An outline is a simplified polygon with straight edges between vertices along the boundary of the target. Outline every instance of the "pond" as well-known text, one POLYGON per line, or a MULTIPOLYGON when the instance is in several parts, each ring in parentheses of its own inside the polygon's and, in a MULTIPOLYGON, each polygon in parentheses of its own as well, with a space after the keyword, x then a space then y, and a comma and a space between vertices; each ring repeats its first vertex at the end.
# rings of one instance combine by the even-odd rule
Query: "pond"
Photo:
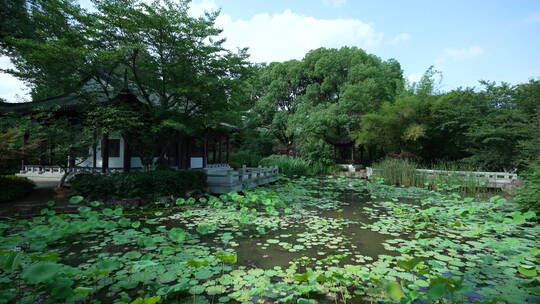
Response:
POLYGON ((74 213, 61 213, 50 208, 43 209, 40 215, 25 219, 5 219, 0 224, 0 262, 2 266, 0 282, 0 302, 35 303, 81 302, 102 303, 391 303, 467 302, 484 301, 515 303, 540 303, 539 255, 538 240, 540 233, 534 212, 520 212, 516 205, 497 195, 477 198, 451 192, 437 192, 419 188, 402 188, 345 177, 295 178, 241 193, 176 200, 144 209, 124 209, 105 202, 87 202, 81 197, 73 197, 69 202, 77 208, 74 213))

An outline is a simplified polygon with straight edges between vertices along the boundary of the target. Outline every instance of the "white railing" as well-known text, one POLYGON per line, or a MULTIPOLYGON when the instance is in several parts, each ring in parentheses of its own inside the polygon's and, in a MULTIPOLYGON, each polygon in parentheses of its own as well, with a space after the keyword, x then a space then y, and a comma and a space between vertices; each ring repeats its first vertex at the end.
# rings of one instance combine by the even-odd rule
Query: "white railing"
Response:
MULTIPOLYGON (((502 188, 506 185, 511 184, 513 181, 518 179, 518 174, 511 172, 487 172, 465 171, 454 171, 438 170, 420 169, 416 169, 417 172, 424 174, 429 178, 433 178, 442 176, 451 178, 454 177, 458 178, 464 181, 478 181, 480 186, 492 188, 502 188)), ((379 169, 367 167, 366 170, 368 174, 368 177, 374 175, 379 169)))
MULTIPOLYGON (((18 175, 20 176, 35 177, 62 177, 66 171, 66 170, 58 166, 52 166, 30 165, 25 165, 18 175)), ((71 167, 66 169, 69 174, 68 177, 69 178, 81 173, 97 173, 102 174, 102 168, 82 167, 71 167)), ((106 170, 105 174, 118 173, 123 172, 123 168, 110 168, 106 170)))
MULTIPOLYGON (((244 166, 236 171, 227 164, 212 164, 204 168, 207 178, 209 188, 209 192, 216 193, 223 193, 232 191, 236 191, 261 185, 275 181, 279 178, 279 170, 277 166, 273 167, 255 167, 253 168, 244 166)), ((35 177, 60 178, 64 175, 65 170, 57 166, 26 165, 19 175, 29 177, 35 177)), ((82 167, 72 167, 67 169, 68 173, 67 180, 69 180, 78 174, 85 173, 93 173, 102 174, 102 168, 82 167)), ((108 168, 104 174, 123 173, 123 168, 108 168)), ((135 168, 134 171, 140 168, 135 168)))
POLYGON ((207 164, 206 168, 211 169, 219 168, 221 169, 228 168, 226 169, 231 168, 228 163, 220 163, 216 164, 207 164))

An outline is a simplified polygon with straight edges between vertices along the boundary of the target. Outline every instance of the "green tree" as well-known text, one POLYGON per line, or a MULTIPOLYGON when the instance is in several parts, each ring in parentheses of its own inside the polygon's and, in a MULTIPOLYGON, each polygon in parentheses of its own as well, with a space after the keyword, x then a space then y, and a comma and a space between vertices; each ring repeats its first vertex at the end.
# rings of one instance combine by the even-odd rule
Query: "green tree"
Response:
POLYGON ((259 72, 259 85, 260 91, 257 95, 259 96, 256 101, 253 110, 258 115, 254 117, 259 125, 268 130, 280 143, 286 147, 288 152, 292 152, 293 145, 295 137, 295 132, 292 132, 290 126, 290 119, 302 104, 307 84, 306 76, 303 70, 303 66, 301 62, 296 60, 292 60, 281 63, 271 63, 259 72))
POLYGON ((233 53, 222 46, 224 40, 218 36, 222 32, 213 25, 219 12, 213 12, 197 18, 188 15, 189 1, 175 1, 165 0, 152 2, 120 0, 94 0, 95 10, 87 11, 71 0, 33 0, 26 2, 29 20, 35 30, 29 37, 19 37, 13 30, 1 39, 11 46, 3 53, 10 57, 16 68, 9 72, 28 83, 32 89, 32 96, 36 99, 77 91, 82 96, 91 99, 115 99, 122 89, 128 89, 147 106, 143 109, 152 125, 145 129, 154 140, 147 143, 155 150, 158 145, 166 149, 165 143, 172 138, 171 134, 199 135, 223 122, 235 124, 240 121, 240 113, 247 93, 243 89, 243 82, 251 70, 245 49, 233 53))
POLYGON ((393 101, 396 95, 403 90, 403 81, 401 68, 395 60, 384 61, 357 48, 344 47, 340 49, 320 48, 309 52, 301 61, 294 60, 281 63, 272 63, 260 72, 263 85, 254 109, 259 115, 261 125, 267 129, 284 145, 290 150, 294 149, 304 155, 309 155, 304 152, 316 150, 321 153, 310 153, 313 158, 330 157, 332 150, 326 141, 326 137, 346 137, 359 128, 361 116, 379 108, 382 103, 393 101))

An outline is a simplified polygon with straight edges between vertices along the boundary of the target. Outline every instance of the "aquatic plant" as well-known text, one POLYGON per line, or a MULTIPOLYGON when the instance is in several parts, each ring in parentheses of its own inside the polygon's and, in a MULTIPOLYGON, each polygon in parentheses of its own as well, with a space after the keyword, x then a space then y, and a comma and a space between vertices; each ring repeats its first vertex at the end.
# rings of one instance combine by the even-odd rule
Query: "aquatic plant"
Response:
POLYGON ((516 303, 535 303, 538 299, 539 250, 535 241, 540 235, 533 211, 518 211, 515 204, 497 195, 487 199, 468 197, 449 191, 439 192, 424 188, 407 188, 385 185, 380 180, 365 184, 360 180, 338 177, 296 179, 245 192, 176 200, 177 204, 151 209, 126 210, 101 202, 88 202, 81 197, 71 198, 78 206, 76 213, 64 214, 45 208, 40 215, 29 219, 5 219, 0 224, 0 299, 7 301, 60 303, 94 300, 119 303, 216 302, 252 302, 260 300, 279 303, 315 303, 322 299, 341 303, 362 302, 468 302, 478 299, 516 303), (284 266, 276 265, 280 260, 284 266))

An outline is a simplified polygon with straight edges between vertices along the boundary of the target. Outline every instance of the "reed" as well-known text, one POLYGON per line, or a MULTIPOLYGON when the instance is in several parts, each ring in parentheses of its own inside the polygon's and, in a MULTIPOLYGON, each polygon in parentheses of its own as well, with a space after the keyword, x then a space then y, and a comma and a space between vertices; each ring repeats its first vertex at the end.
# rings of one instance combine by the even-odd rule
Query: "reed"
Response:
POLYGON ((278 166, 281 174, 291 177, 294 176, 309 176, 321 174, 329 174, 339 170, 338 166, 332 163, 309 160, 301 158, 295 158, 284 155, 271 155, 271 156, 264 158, 260 161, 260 165, 267 166, 278 166))
POLYGON ((417 163, 409 160, 393 159, 388 158, 374 165, 375 170, 374 174, 378 177, 382 177, 387 184, 409 187, 426 187, 431 189, 461 191, 469 193, 477 193, 487 191, 482 181, 462 173, 459 171, 475 171, 480 170, 465 163, 451 162, 441 162, 422 167, 417 163), (430 174, 423 172, 418 172, 417 169, 423 169, 449 171, 449 174, 430 174))

